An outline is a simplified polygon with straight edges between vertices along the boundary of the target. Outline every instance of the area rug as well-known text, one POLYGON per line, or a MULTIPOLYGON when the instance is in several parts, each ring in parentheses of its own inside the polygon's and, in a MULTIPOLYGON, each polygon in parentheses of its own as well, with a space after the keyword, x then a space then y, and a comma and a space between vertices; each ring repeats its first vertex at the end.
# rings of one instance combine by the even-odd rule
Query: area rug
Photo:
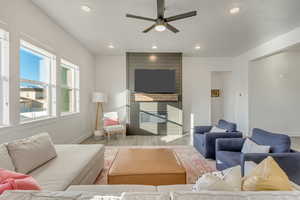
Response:
POLYGON ((210 160, 206 160, 201 154, 196 151, 194 147, 190 146, 120 146, 116 147, 110 146, 105 146, 104 164, 104 168, 100 174, 96 179, 95 184, 101 184, 99 185, 107 184, 107 177, 108 171, 119 149, 124 148, 169 148, 175 151, 183 164, 186 170, 187 174, 187 184, 194 184, 198 177, 208 172, 216 171, 215 165, 215 161, 210 160))

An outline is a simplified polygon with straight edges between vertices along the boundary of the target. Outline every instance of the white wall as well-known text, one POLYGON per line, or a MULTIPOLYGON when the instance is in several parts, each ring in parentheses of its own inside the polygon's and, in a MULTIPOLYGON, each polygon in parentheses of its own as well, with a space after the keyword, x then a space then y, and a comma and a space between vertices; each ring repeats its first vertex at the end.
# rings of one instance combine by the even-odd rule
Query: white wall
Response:
POLYGON ((187 57, 183 57, 183 100, 184 122, 184 132, 190 132, 193 126, 200 125, 211 125, 211 73, 214 71, 232 71, 232 60, 229 58, 207 58, 187 57))
POLYGON ((37 133, 46 131, 50 133, 55 143, 74 143, 78 142, 92 134, 93 121, 94 117, 94 106, 91 102, 91 94, 94 90, 95 80, 94 72, 95 68, 95 57, 85 49, 78 41, 73 38, 61 28, 52 21, 49 17, 42 13, 40 9, 35 6, 28 0, 0 0, 0 27, 10 33, 10 119, 13 127, 3 128, 0 129, 0 143, 33 135, 37 133), (61 58, 67 59, 80 67, 80 84, 81 92, 80 96, 81 104, 80 102, 81 113, 77 115, 56 118, 52 119, 23 125, 19 125, 18 121, 19 115, 19 40, 23 39, 47 50, 57 56, 57 61, 61 58))
POLYGON ((247 52, 235 58, 234 59, 234 64, 233 77, 235 88, 235 92, 239 94, 235 106, 237 111, 235 117, 237 120, 239 127, 244 133, 249 135, 251 132, 249 124, 249 105, 248 94, 249 88, 248 79, 248 75, 250 61, 266 56, 276 53, 296 44, 300 43, 300 27, 294 30, 282 35, 247 52))
POLYGON ((108 102, 104 106, 104 112, 110 112, 115 111, 119 112, 121 120, 124 120, 126 112, 127 99, 126 82, 126 56, 97 56, 95 79, 96 79, 96 91, 103 92, 108 95, 108 102))
POLYGON ((237 122, 237 120, 235 117, 236 110, 235 109, 236 100, 238 95, 235 91, 235 86, 233 80, 233 73, 231 72, 223 72, 223 96, 224 100, 223 104, 224 114, 223 119, 233 122, 237 122))
POLYGON ((250 128, 258 127, 275 132, 284 133, 294 136, 300 136, 300 130, 299 117, 300 109, 299 105, 300 99, 300 86, 299 82, 300 68, 300 52, 284 52, 252 62, 249 68, 249 116, 250 128))

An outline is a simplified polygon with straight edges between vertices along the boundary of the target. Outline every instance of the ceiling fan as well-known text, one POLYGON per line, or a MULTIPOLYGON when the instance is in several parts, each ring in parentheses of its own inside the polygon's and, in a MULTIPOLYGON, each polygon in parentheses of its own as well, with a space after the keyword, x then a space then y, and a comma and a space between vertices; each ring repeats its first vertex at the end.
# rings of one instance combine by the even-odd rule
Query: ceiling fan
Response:
POLYGON ((146 17, 138 16, 130 14, 126 14, 126 17, 155 22, 155 24, 144 30, 143 33, 147 33, 151 30, 154 29, 160 32, 164 31, 167 29, 168 29, 174 33, 178 33, 179 31, 178 29, 168 23, 170 22, 183 19, 186 18, 192 17, 197 15, 197 11, 188 12, 183 14, 181 14, 174 16, 165 18, 164 14, 165 10, 165 0, 157 0, 157 18, 155 19, 146 17))

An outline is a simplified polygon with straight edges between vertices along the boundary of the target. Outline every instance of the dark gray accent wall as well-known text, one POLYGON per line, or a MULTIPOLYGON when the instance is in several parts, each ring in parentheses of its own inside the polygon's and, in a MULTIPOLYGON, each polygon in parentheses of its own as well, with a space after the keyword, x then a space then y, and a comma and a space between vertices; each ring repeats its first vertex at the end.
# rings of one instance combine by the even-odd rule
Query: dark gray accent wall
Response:
POLYGON ((127 88, 131 94, 128 117, 129 123, 128 135, 175 135, 182 134, 182 63, 182 53, 127 53, 126 57, 127 61, 127 88), (135 84, 135 69, 167 69, 176 70, 176 92, 179 96, 179 101, 175 102, 135 102, 133 97, 135 84))

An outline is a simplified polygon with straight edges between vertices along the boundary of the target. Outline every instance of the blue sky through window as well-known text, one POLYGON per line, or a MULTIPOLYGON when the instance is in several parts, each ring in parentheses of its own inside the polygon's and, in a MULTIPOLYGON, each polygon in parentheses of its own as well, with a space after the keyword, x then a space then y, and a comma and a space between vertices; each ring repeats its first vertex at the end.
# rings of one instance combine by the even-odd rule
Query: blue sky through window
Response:
MULTIPOLYGON (((41 75, 41 70, 45 70, 43 69, 43 65, 41 65, 41 60, 42 62, 43 58, 22 48, 20 50, 20 74, 22 79, 32 80, 37 81, 43 81, 41 75)), ((32 87, 32 85, 30 84, 26 84, 26 86, 32 87)), ((21 85, 24 86, 24 83, 21 85)))

